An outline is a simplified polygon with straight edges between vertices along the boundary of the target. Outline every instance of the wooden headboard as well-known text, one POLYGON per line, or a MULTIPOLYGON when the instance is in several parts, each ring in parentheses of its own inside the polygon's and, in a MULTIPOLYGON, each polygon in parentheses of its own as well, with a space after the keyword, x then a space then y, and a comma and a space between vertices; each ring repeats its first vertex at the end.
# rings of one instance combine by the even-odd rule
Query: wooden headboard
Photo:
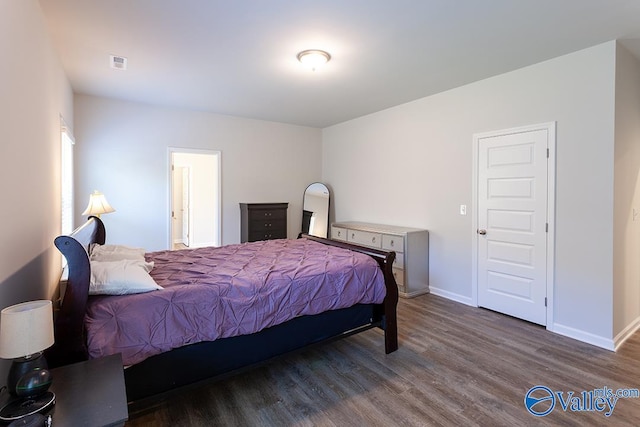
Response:
POLYGON ((104 244, 106 239, 106 233, 104 225, 98 217, 90 216, 84 224, 76 229, 69 235, 58 236, 54 242, 56 247, 66 257, 68 277, 61 305, 56 312, 55 319, 55 344, 45 354, 50 367, 63 365, 87 359, 86 340, 83 323, 87 303, 90 279, 90 265, 88 251, 92 243, 104 244))

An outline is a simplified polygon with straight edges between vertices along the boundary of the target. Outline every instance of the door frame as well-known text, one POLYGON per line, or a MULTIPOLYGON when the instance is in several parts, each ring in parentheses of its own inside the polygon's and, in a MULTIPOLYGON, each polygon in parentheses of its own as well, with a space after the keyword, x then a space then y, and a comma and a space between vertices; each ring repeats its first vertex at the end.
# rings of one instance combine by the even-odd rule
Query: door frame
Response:
MULTIPOLYGON (((187 185, 187 189, 186 194, 187 200, 186 207, 187 205, 186 216, 183 208, 182 221, 182 243, 189 248, 191 245, 190 241, 192 233, 191 192, 192 181, 191 167, 185 166, 182 169, 182 204, 184 208, 185 202, 184 200, 185 196, 184 186, 186 181, 187 185), (186 236, 185 235, 185 219, 187 224, 187 231, 186 236), (185 237, 186 237, 186 244, 185 241, 185 237)), ((175 209, 174 203, 176 201, 172 201, 172 205, 175 209)), ((175 174, 173 178, 175 180, 175 174)), ((174 194, 172 190, 172 195, 174 194)))
POLYGON ((478 207, 479 139, 540 130, 546 130, 548 137, 547 186, 547 217, 548 229, 546 241, 546 329, 552 331, 554 323, 554 302, 555 242, 555 199, 556 189, 555 185, 556 167, 556 121, 538 124, 474 134, 472 140, 472 246, 472 296, 471 301, 472 305, 478 307, 478 254, 479 236, 477 232, 478 226, 478 207))
POLYGON ((171 212, 173 205, 173 181, 172 176, 173 154, 177 153, 200 154, 211 155, 215 157, 217 164, 217 174, 216 181, 218 198, 216 202, 216 208, 218 212, 218 217, 216 227, 217 229, 218 241, 214 243, 218 246, 222 244, 223 239, 222 232, 222 178, 222 171, 221 158, 222 152, 219 150, 197 149, 177 147, 168 147, 167 152, 167 216, 167 249, 173 249, 172 222, 171 212))

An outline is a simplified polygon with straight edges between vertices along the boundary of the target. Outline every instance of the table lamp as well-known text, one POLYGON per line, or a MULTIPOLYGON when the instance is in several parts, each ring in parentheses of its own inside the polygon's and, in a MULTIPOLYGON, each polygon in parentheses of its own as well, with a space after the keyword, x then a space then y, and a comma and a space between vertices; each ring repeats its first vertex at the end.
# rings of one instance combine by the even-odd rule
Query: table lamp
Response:
POLYGON ((50 405, 56 399, 52 392, 46 392, 51 382, 51 376, 47 368, 47 364, 42 352, 54 344, 54 335, 52 302, 48 300, 37 300, 14 305, 3 309, 0 313, 0 358, 13 360, 7 380, 7 387, 10 393, 18 398, 4 406, 0 411, 0 421, 10 421, 40 411, 50 405))
POLYGON ((115 209, 111 207, 103 193, 96 190, 90 196, 89 202, 86 209, 82 214, 83 215, 95 216, 99 218, 101 214, 110 213, 115 212, 115 209))

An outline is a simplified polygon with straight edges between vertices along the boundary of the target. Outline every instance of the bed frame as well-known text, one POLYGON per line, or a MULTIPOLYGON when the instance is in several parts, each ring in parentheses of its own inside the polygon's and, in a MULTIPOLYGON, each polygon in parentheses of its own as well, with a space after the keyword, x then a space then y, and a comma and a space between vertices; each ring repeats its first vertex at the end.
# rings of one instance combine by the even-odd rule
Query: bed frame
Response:
MULTIPOLYGON (((173 389, 228 375, 286 353, 311 345, 348 336, 377 326, 384 330, 385 353, 390 353, 398 349, 396 311, 398 299, 398 289, 391 270, 396 252, 386 252, 302 234, 302 238, 367 254, 376 260, 384 274, 386 289, 386 297, 382 304, 359 304, 349 308, 334 310, 314 315, 302 316, 253 334, 193 344, 156 355, 125 369, 125 380, 130 408, 145 407, 145 401, 163 395, 173 389)), ((90 277, 90 266, 88 254, 89 245, 93 243, 104 244, 106 237, 104 224, 98 217, 89 217, 88 221, 69 235, 58 236, 55 240, 55 245, 66 258, 68 275, 65 289, 61 289, 61 303, 55 315, 55 344, 47 352, 46 356, 51 368, 88 359, 84 322, 90 277)))

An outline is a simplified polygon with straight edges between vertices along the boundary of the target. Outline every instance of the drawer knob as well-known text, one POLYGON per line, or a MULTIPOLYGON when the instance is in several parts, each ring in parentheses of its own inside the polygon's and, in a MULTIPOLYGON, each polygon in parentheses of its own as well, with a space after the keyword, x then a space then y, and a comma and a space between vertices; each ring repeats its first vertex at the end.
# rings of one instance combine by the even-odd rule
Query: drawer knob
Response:
POLYGON ((352 233, 352 239, 356 238, 355 237, 355 233, 352 233))
POLYGON ((376 239, 374 236, 372 239, 372 243, 375 243, 376 239))
POLYGON ((390 242, 390 246, 393 247, 394 245, 394 240, 391 240, 390 242))

